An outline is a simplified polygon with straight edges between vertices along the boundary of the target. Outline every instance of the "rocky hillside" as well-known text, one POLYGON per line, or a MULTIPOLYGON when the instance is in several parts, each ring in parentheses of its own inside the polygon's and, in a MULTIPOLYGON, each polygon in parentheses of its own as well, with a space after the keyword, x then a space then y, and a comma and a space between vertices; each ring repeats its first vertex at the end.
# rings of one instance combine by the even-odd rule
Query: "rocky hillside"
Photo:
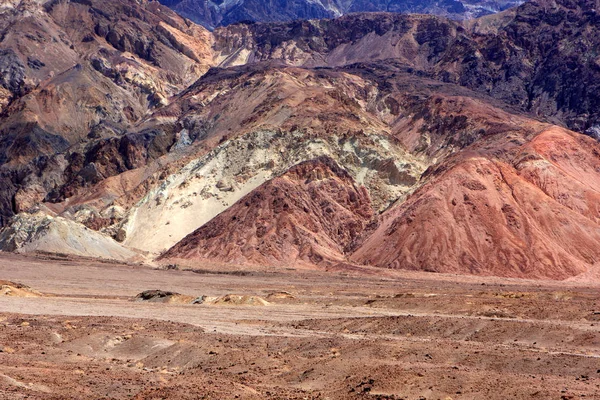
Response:
POLYGON ((296 165, 283 174, 258 187, 225 211, 182 240, 161 257, 166 258, 201 259, 206 262, 290 266, 320 264, 325 260, 343 262, 348 248, 365 228, 374 215, 367 188, 358 187, 352 177, 329 157, 320 157, 296 165))
POLYGON ((597 142, 599 68, 595 65, 597 13, 591 2, 532 2, 507 12, 464 23, 433 16, 369 13, 315 21, 233 24, 210 32, 155 2, 127 0, 51 1, 15 0, 1 8, 0 64, 2 100, 0 122, 0 249, 7 251, 52 251, 108 258, 177 264, 325 268, 339 264, 516 277, 566 279, 597 269, 600 222, 600 149, 597 142))
POLYGON ((70 196, 74 188, 88 185, 136 167, 164 153, 174 140, 174 135, 158 135, 150 130, 139 132, 132 128, 153 108, 166 104, 168 98, 182 90, 208 69, 212 62, 209 34, 203 28, 190 24, 165 7, 153 3, 121 2, 78 2, 21 0, 0 8, 0 110, 0 224, 5 225, 13 213, 25 210, 45 199, 55 201, 70 196))
POLYGON ((600 119, 597 84, 600 80, 600 70, 596 54, 600 45, 597 33, 597 14, 594 1, 568 2, 549 2, 540 0, 535 2, 527 2, 513 11, 479 19, 463 24, 431 16, 402 15, 385 13, 351 15, 332 20, 307 21, 273 24, 241 24, 214 31, 218 61, 224 66, 243 64, 267 60, 280 60, 287 64, 306 67, 338 67, 392 60, 402 64, 418 77, 427 77, 443 82, 452 83, 488 95, 531 114, 540 119, 596 136, 600 119))
POLYGON ((499 12, 523 3, 518 0, 489 1, 483 0, 394 0, 378 1, 356 0, 317 0, 313 1, 303 0, 286 1, 282 0, 269 1, 261 0, 235 0, 231 1, 213 0, 206 1, 194 0, 159 0, 163 4, 170 7, 180 14, 209 29, 244 21, 259 22, 277 22, 338 17, 349 13, 372 12, 390 12, 397 13, 430 14, 461 20, 474 18, 499 12))
POLYGON ((596 140, 553 127, 536 134, 528 141, 512 136, 511 141, 494 145, 492 154, 484 147, 457 157, 451 164, 436 168, 431 174, 427 183, 405 201, 382 214, 379 226, 364 236, 365 240, 350 257, 355 262, 389 268, 397 268, 466 274, 478 274, 536 278, 565 279, 585 272, 596 264, 600 253, 597 243, 600 238, 598 205, 600 176, 598 172, 600 148, 596 140))

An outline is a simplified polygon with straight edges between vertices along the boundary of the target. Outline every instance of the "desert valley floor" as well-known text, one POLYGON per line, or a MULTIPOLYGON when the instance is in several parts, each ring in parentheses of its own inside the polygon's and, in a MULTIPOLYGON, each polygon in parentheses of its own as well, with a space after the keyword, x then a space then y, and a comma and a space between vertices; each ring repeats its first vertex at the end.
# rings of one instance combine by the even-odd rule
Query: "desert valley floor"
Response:
POLYGON ((384 276, 349 270, 328 271, 274 270, 255 271, 159 270, 137 265, 117 264, 55 256, 24 256, 0 253, 3 279, 30 286, 21 290, 5 282, 0 300, 0 399, 114 398, 249 399, 600 399, 600 287, 580 282, 532 281, 393 271, 384 276), (136 294, 149 289, 169 290, 193 297, 207 296, 222 300, 197 304, 161 303, 134 301, 136 294), (241 305, 231 299, 228 294, 243 295, 241 305))

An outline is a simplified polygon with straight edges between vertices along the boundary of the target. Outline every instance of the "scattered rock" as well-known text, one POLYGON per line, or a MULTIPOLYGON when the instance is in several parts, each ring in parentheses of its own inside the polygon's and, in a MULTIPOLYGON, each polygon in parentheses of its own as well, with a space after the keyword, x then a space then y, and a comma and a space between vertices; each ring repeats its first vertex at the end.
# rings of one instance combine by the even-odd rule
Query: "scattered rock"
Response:
POLYGON ((33 289, 28 286, 18 283, 8 281, 0 280, 0 296, 23 297, 39 297, 43 295, 41 293, 33 289))
POLYGON ((274 291, 276 292, 272 292, 267 295, 267 299, 295 299, 295 295, 294 297, 290 292, 284 291, 274 291))
POLYGON ((269 302, 262 298, 258 296, 246 295, 242 295, 228 294, 212 299, 207 299, 206 304, 217 305, 231 305, 235 306, 239 305, 252 306, 266 306, 270 304, 269 302))
POLYGON ((193 302, 196 298, 192 296, 183 295, 175 292, 159 290, 147 290, 136 295, 134 301, 144 301, 156 303, 168 303, 189 304, 193 302))

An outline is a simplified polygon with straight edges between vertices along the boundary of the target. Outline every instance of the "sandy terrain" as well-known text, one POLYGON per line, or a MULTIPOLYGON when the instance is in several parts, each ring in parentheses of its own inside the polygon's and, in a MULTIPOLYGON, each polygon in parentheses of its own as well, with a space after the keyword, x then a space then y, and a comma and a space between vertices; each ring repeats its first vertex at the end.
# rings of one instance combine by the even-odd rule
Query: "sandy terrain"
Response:
POLYGON ((600 398, 600 289, 571 282, 530 281, 391 271, 387 277, 338 271, 328 273, 286 270, 244 271, 204 271, 156 270, 141 266, 44 256, 28 257, 0 253, 0 279, 24 284, 41 293, 41 297, 0 296, 0 399, 59 399, 63 398, 282 399, 551 399, 600 398), (149 289, 162 289, 193 297, 233 294, 262 297, 267 305, 230 305, 226 303, 187 304, 134 301, 136 294, 149 289))

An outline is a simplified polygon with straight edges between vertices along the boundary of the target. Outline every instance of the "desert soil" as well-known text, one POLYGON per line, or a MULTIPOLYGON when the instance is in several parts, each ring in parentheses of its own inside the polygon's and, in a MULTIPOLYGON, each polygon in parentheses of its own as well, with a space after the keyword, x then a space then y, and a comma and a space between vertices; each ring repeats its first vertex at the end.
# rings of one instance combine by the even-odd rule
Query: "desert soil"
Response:
POLYGON ((579 282, 532 281, 407 272, 365 273, 340 269, 328 272, 291 270, 235 271, 201 270, 157 270, 150 267, 53 256, 24 256, 0 253, 0 280, 22 283, 43 296, 0 296, 0 399, 128 399, 514 399, 600 399, 600 287, 579 282), (152 289, 168 290, 192 297, 234 294, 259 297, 269 302, 265 305, 151 303, 132 300, 139 292, 152 289))

